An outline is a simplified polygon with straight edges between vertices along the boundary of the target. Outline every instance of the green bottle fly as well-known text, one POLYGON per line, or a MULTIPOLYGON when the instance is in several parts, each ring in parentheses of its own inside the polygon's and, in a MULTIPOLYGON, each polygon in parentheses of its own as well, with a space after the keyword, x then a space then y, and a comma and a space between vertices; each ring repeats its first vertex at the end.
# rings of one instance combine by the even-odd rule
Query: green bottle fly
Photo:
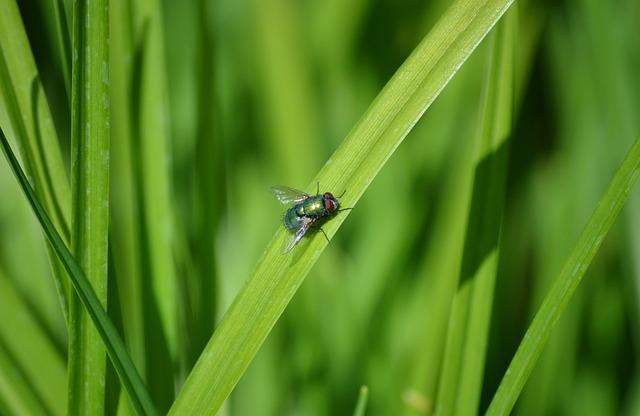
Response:
POLYGON ((312 196, 298 190, 284 186, 273 186, 272 190, 279 201, 284 204, 292 204, 285 213, 283 219, 283 226, 292 233, 292 236, 287 242, 284 252, 288 252, 295 246, 311 227, 318 224, 318 221, 333 216, 338 212, 347 209, 340 209, 340 204, 338 198, 334 197, 329 191, 322 194, 318 193, 312 196))

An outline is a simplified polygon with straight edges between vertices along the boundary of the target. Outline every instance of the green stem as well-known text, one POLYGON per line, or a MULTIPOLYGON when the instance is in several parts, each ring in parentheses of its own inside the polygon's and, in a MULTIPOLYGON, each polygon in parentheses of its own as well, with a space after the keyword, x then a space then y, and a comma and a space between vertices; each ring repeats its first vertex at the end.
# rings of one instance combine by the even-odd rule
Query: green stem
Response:
MULTIPOLYGON (((110 117, 108 87, 108 61, 109 13, 108 0, 73 0, 73 37, 74 57, 72 65, 72 136, 71 153, 72 191, 72 225, 71 242, 73 252, 87 276, 101 304, 106 306, 107 286, 109 199, 109 125, 110 117)), ((106 357, 103 343, 78 298, 71 293, 69 311, 69 414, 104 414, 104 403, 106 368, 106 357)))

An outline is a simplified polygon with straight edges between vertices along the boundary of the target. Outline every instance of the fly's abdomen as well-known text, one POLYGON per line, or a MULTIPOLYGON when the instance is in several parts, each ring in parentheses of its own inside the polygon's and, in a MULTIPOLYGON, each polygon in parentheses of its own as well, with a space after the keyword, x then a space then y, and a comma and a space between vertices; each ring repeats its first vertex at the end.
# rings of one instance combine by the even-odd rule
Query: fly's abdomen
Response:
POLYGON ((298 215, 296 210, 297 206, 293 206, 286 211, 283 218, 283 223, 286 228, 291 231, 295 231, 299 228, 302 221, 302 216, 298 215))

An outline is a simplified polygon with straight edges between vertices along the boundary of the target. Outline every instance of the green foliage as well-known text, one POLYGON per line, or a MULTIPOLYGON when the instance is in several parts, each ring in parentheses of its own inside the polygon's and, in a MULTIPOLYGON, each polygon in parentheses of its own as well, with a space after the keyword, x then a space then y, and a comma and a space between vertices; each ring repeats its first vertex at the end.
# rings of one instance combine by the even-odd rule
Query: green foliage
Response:
POLYGON ((640 10, 635 0, 538 2, 502 0, 411 1, 155 0, 11 0, 0 2, 0 129, 8 162, 0 166, 0 414, 137 414, 312 415, 335 414, 425 415, 474 414, 636 414, 640 408, 640 372, 632 365, 639 355, 640 195, 633 186, 640 144, 630 145, 640 131, 640 48, 634 42, 640 10), (268 193, 271 185, 286 185, 314 192, 319 181, 320 190, 340 195, 345 210, 322 224, 330 243, 319 230, 311 230, 290 253, 283 254, 282 206, 268 193))
MULTIPOLYGON (((353 207, 369 184, 413 126, 476 46, 510 4, 504 0, 482 4, 471 3, 452 7, 400 68, 316 177, 316 181, 331 189, 349 189, 349 194, 342 199, 343 206, 353 207), (454 21, 461 25, 454 31, 449 30, 454 21)), ((327 245, 323 235, 318 233, 290 253, 282 254, 288 232, 281 227, 268 245, 253 275, 235 299, 191 373, 171 410, 172 414, 190 413, 215 414, 233 388, 309 271, 327 245)), ((339 215, 324 227, 329 239, 348 216, 346 212, 339 215)))
POLYGON ((0 132, 0 144, 12 170, 31 206, 56 254, 64 266, 74 288, 87 313, 90 317, 98 333, 127 392, 134 408, 139 414, 155 414, 154 410, 143 383, 125 348, 124 344, 111 320, 80 265, 75 259, 60 237, 33 190, 12 151, 4 132, 0 132))

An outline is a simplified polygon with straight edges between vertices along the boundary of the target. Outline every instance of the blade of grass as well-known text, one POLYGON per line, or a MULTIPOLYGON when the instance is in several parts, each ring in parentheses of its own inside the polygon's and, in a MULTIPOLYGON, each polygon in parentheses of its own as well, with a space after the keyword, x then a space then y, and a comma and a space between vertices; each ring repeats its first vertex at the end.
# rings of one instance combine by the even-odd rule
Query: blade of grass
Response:
POLYGON ((186 362, 182 381, 196 360, 213 332, 218 318, 219 298, 218 265, 216 259, 216 243, 218 227, 226 204, 225 197, 225 166, 223 154, 223 138, 220 132, 220 107, 217 96, 220 87, 216 84, 217 68, 215 55, 216 45, 211 22, 211 12, 216 10, 205 0, 201 0, 196 4, 199 16, 197 25, 198 29, 197 56, 200 63, 196 74, 198 93, 196 98, 199 108, 196 129, 195 163, 194 170, 197 191, 195 194, 198 208, 195 213, 196 225, 197 253, 194 257, 197 271, 194 275, 194 305, 193 324, 194 328, 186 362))
POLYGON ((132 153, 133 131, 131 92, 133 51, 130 11, 126 0, 110 0, 111 23, 110 48, 110 81, 111 121, 110 196, 110 250, 112 251, 122 316, 127 317, 123 321, 125 342, 135 364, 142 375, 146 374, 145 333, 143 293, 144 279, 142 275, 139 224, 141 220, 138 216, 139 208, 137 204, 139 192, 135 178, 132 153))
POLYGON ((365 416, 367 406, 368 396, 369 391, 368 390, 367 386, 362 386, 360 390, 355 410, 354 411, 354 416, 365 416))
MULTIPOLYGON (((0 163, 0 194, 5 202, 0 205, 0 267, 29 307, 33 315, 40 323, 58 350, 66 354, 67 326, 56 287, 56 281, 51 272, 51 259, 55 258, 55 253, 51 252, 52 257, 48 256, 46 251, 47 243, 41 228, 31 213, 27 202, 22 198, 22 194, 7 164, 0 163)), ((61 268, 62 275, 66 280, 65 271, 61 268)))
POLYGON ((513 7, 498 25, 492 36, 481 121, 472 200, 468 213, 468 225, 464 252, 459 278, 459 288, 454 300, 449 327, 445 357, 437 400, 436 415, 458 414, 463 415, 477 414, 481 391, 494 287, 499 255, 499 238, 502 218, 508 149, 508 140, 510 136, 513 101, 514 39, 515 11, 513 7))
MULTIPOLYGON (((108 0, 75 0, 73 4, 73 45, 71 113, 72 117, 71 128, 72 224, 72 251, 89 280, 101 304, 106 306, 108 273, 109 171, 109 123, 110 117, 108 87, 108 56, 109 16, 108 0)), ((88 315, 83 309, 79 297, 69 294, 69 381, 68 390, 70 414, 103 414, 105 398, 106 359, 104 346, 88 315)))
POLYGON ((18 8, 14 0, 10 0, 0 3, 0 88, 8 118, 2 129, 10 129, 18 141, 27 172, 34 178, 35 187, 65 238, 69 236, 69 206, 64 201, 70 201, 70 193, 58 141, 47 103, 44 97, 38 74, 18 8))
POLYGON ((156 413, 148 393, 141 378, 127 353, 123 342, 79 264, 64 243, 30 185, 27 179, 10 147, 4 131, 0 130, 0 144, 13 172, 53 248, 63 264, 75 290, 90 316, 99 333, 114 366, 137 414, 144 415, 155 415, 156 413))
MULTIPOLYGON (((384 164, 427 108, 479 43, 511 4, 511 0, 458 0, 445 14, 405 62, 372 104, 369 109, 316 177, 328 189, 345 189, 344 206, 353 207, 384 164)), ((280 227, 262 256, 252 277, 237 296, 202 354, 171 409, 170 414, 215 414, 238 381, 268 334, 311 268, 327 245, 323 235, 315 235, 306 239, 290 254, 282 255, 281 247, 288 233, 280 227)), ((347 216, 347 212, 341 214, 325 225, 326 234, 332 237, 347 216)), ((314 180, 309 190, 316 189, 314 180)))
POLYGON ((139 198, 140 231, 145 317, 145 326, 150 329, 146 335, 146 354, 148 362, 155 364, 146 366, 146 379, 155 402, 161 412, 167 411, 173 399, 175 386, 173 370, 178 354, 177 282, 173 250, 175 232, 171 194, 170 164, 171 156, 169 141, 170 137, 163 37, 162 7, 158 0, 139 0, 133 3, 134 38, 137 46, 134 62, 132 86, 135 95, 133 104, 134 140, 132 151, 139 198))
POLYGON ((68 24, 64 10, 63 0, 52 0, 53 4, 56 24, 56 35, 58 41, 59 57, 68 101, 71 99, 71 64, 72 66, 70 51, 70 34, 68 24))
MULTIPOLYGON (((12 0, 0 2, 0 95, 4 105, 0 105, 0 126, 5 131, 11 131, 16 139, 27 174, 32 178, 36 192, 63 238, 65 242, 69 242, 70 202, 70 190, 57 137, 48 105, 45 99, 29 43, 16 2, 12 0)), ((67 296, 68 290, 63 268, 55 257, 52 251, 49 251, 51 262, 62 309, 66 319, 68 305, 67 296)))
POLYGON ((602 197, 563 268, 548 293, 543 303, 526 333, 497 390, 487 411, 486 415, 504 415, 509 414, 530 374, 554 327, 582 279, 591 262, 601 245, 604 238, 617 217, 629 194, 633 190, 640 174, 640 137, 631 148, 602 197))

